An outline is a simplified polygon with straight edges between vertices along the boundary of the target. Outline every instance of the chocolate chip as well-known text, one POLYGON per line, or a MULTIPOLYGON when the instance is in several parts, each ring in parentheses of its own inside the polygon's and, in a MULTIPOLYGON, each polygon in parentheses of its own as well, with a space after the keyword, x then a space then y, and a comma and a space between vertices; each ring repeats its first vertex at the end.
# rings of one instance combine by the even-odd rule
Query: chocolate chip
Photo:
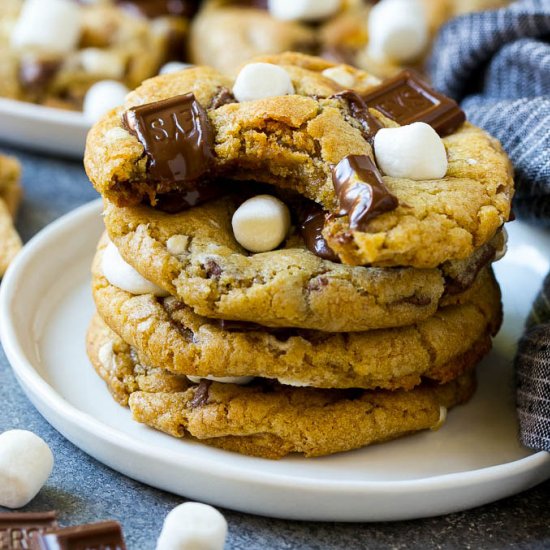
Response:
MULTIPOLYGON (((209 171, 213 160, 213 133, 206 112, 191 93, 131 108, 122 117, 123 126, 138 139, 143 146, 148 159, 148 174, 154 181, 161 182, 185 184, 196 182, 209 171)), ((186 190, 191 190, 187 184, 186 190)))
POLYGON ((198 11, 200 0, 117 0, 117 4, 127 11, 135 15, 149 18, 153 18, 171 15, 171 16, 192 17, 198 11))
POLYGON ((398 204, 397 198, 391 194, 384 184, 380 173, 371 158, 365 155, 348 155, 333 169, 333 182, 340 206, 339 216, 349 215, 351 229, 364 231, 368 222, 379 215, 397 208, 398 204))
POLYGON ((209 389, 213 381, 205 379, 202 379, 196 388, 194 395, 189 404, 191 408, 198 408, 203 406, 208 403, 209 395, 209 389))
POLYGON ((362 96, 369 107, 376 109, 392 120, 402 125, 407 125, 416 122, 424 122, 431 125, 442 137, 452 133, 465 122, 466 118, 465 114, 454 100, 437 92, 432 88, 415 72, 410 69, 402 72, 394 78, 386 80, 379 86, 362 96))
POLYGON ((205 270, 207 279, 219 279, 223 271, 221 267, 213 260, 208 260, 204 265, 205 270))
POLYGON ((182 189, 156 195, 156 201, 155 208, 164 212, 171 213, 177 213, 220 197, 226 193, 227 189, 216 183, 212 182, 198 182, 190 186, 190 190, 182 189))
POLYGON ((212 99, 210 104, 209 109, 213 110, 225 105, 237 102, 233 94, 228 88, 224 87, 219 87, 217 92, 212 99))
POLYGON ((40 59, 33 56, 23 58, 19 70, 19 79, 23 87, 29 91, 35 93, 43 93, 54 78, 61 67, 62 63, 59 59, 40 59))

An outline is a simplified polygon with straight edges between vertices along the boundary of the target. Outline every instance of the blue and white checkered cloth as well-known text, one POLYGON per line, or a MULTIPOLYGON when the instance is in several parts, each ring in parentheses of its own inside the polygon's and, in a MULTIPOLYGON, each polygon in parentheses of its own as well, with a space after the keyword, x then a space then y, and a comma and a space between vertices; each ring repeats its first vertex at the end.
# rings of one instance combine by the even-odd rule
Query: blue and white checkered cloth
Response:
MULTIPOLYGON (((520 0, 503 9, 466 15, 452 21, 443 28, 435 43, 430 69, 435 88, 460 101, 470 121, 484 128, 500 140, 514 163, 516 172, 516 196, 513 208, 519 217, 550 227, 550 0, 520 0)), ((520 343, 516 359, 517 399, 521 438, 524 444, 532 448, 550 451, 550 275, 533 309, 525 334, 520 343)))

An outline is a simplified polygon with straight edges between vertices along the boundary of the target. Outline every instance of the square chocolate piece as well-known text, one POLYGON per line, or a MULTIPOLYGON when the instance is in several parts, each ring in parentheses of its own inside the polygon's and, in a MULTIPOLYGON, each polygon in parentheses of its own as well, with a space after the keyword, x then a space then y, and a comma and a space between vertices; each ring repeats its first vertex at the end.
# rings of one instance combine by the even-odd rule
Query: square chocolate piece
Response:
POLYGON ((209 170, 213 159, 213 134, 206 112, 191 93, 189 93, 164 100, 130 108, 123 116, 123 123, 130 133, 136 136, 144 148, 149 160, 148 168, 149 174, 154 181, 171 183, 175 182, 186 183, 195 182, 209 170))
POLYGON ((458 129, 466 120, 465 114, 454 100, 433 90, 418 74, 410 70, 405 70, 395 77, 387 80, 366 94, 362 96, 369 107, 376 109, 387 117, 401 125, 407 125, 416 122, 424 122, 430 125, 442 136, 449 135, 458 129))
POLYGON ((57 528, 56 512, 31 513, 15 512, 9 513, 0 513, 0 550, 20 550, 30 548, 31 540, 32 536, 38 534, 57 528))
POLYGON ((71 527, 55 530, 49 533, 34 535, 32 539, 32 544, 31 548, 34 550, 126 550, 126 546, 124 540, 120 524, 114 521, 113 521, 71 527))

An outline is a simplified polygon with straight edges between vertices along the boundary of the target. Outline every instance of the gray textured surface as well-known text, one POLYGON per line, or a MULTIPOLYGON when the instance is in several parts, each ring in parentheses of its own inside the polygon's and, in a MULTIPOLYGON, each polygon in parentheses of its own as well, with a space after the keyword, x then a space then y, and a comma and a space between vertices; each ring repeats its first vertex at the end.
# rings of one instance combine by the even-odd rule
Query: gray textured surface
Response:
MULTIPOLYGON (((513 548, 550 548, 550 481, 520 495, 470 511, 432 519, 384 524, 327 524, 291 522, 258 517, 223 510, 229 524, 228 548, 239 550, 270 549, 299 549, 458 548, 492 549, 513 548)), ((14 378, 0 347, 0 431, 16 428, 30 429, 43 437, 53 448, 56 458, 54 473, 38 497, 28 506, 28 510, 59 509, 61 523, 66 525, 112 518, 122 521, 129 549, 134 550, 153 550, 165 514, 183 499, 148 487, 118 474, 78 450, 47 424, 26 399, 14 378)), ((52 220, 75 207, 96 197, 79 164, 16 152, 24 164, 24 182, 27 195, 17 224, 25 241, 52 220)), ((5 147, 0 147, 0 151, 14 153, 5 147)))

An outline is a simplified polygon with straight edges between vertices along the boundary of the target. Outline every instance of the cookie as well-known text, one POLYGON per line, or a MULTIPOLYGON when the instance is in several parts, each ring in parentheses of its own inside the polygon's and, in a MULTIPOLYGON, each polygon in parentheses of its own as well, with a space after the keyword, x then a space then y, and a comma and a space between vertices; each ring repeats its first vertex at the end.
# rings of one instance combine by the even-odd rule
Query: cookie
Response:
POLYGON ((105 381, 119 403, 128 403, 135 420, 178 438, 186 438, 235 452, 277 460, 290 453, 303 453, 307 458, 345 451, 388 440, 425 429, 438 428, 444 420, 446 409, 467 401, 475 390, 475 372, 471 371, 444 385, 426 383, 411 391, 324 390, 309 388, 294 388, 259 379, 248 386, 203 381, 199 384, 191 384, 160 369, 150 369, 138 363, 131 347, 109 329, 96 316, 88 332, 87 351, 94 368, 105 381))
POLYGON ((19 182, 20 176, 20 165, 15 159, 0 155, 0 277, 4 274, 9 264, 13 259, 22 247, 22 242, 14 226, 13 221, 22 196, 22 190, 19 182))
POLYGON ((81 110, 87 90, 95 83, 104 80, 115 80, 123 83, 131 90, 145 79, 157 74, 162 65, 172 58, 183 59, 188 23, 187 18, 172 15, 160 7, 168 2, 158 2, 158 8, 151 19, 147 19, 141 9, 146 3, 134 2, 119 3, 106 1, 92 4, 79 3, 80 28, 73 44, 57 51, 54 35, 50 40, 53 44, 40 46, 25 42, 19 45, 16 36, 21 15, 25 13, 23 0, 5 0, 0 7, 0 76, 0 96, 66 109, 81 110))
POLYGON ((268 11, 243 3, 217 1, 204 2, 204 7, 191 24, 189 42, 189 61, 197 65, 208 65, 227 75, 235 75, 242 64, 253 57, 266 54, 275 54, 287 51, 298 51, 306 53, 314 53, 318 41, 314 29, 295 21, 284 21, 273 18, 268 11))
POLYGON ((430 378, 439 382, 446 382, 477 363, 491 348, 491 336, 498 330, 501 320, 500 292, 491 272, 485 269, 469 291, 446 300, 447 304, 426 320, 405 327, 353 333, 336 333, 284 328, 271 330, 256 324, 212 320, 198 315, 174 297, 160 298, 147 294, 137 296, 124 291, 109 283, 102 271, 102 257, 106 242, 103 238, 93 265, 93 296, 99 313, 108 326, 132 345, 148 365, 165 368, 174 373, 196 376, 257 376, 276 379, 290 385, 330 388, 411 388, 419 384, 422 378, 430 378))
MULTIPOLYGON (((111 112, 90 131, 86 149, 85 166, 92 183, 103 196, 121 207, 148 201, 155 205, 174 195, 188 194, 198 186, 207 187, 212 184, 212 178, 257 181, 293 191, 321 206, 327 213, 322 233, 329 247, 344 263, 355 265, 435 267, 448 260, 465 259, 490 240, 509 217, 513 186, 511 164, 499 143, 483 131, 468 123, 459 125, 463 115, 452 101, 441 97, 430 107, 428 120, 444 133, 458 127, 443 139, 449 163, 446 176, 442 179, 418 180, 385 176, 376 183, 377 202, 359 216, 353 211, 358 201, 344 202, 346 188, 333 172, 336 164, 358 158, 370 163, 368 174, 377 173, 370 141, 379 125, 393 127, 399 125, 374 109, 367 109, 359 96, 344 93, 344 88, 321 73, 326 61, 296 54, 288 54, 260 59, 283 67, 291 78, 296 94, 239 103, 230 95, 231 81, 212 69, 199 67, 149 80, 129 96, 125 106, 111 112), (143 148, 141 141, 150 138, 151 147, 155 147, 152 135, 138 139, 129 126, 140 116, 172 116, 171 109, 189 110, 190 120, 196 127, 183 148, 173 141, 174 153, 188 150, 189 162, 178 176, 168 177, 170 163, 153 156, 172 154, 164 142, 162 151, 143 148), (150 105, 139 115, 130 108, 188 93, 195 94, 164 103, 150 105), (441 122, 450 120, 452 125, 437 126, 432 114, 441 122), (223 106, 218 100, 223 90, 223 106)), ((366 100, 385 110, 387 95, 423 88, 424 92, 407 93, 403 96, 411 109, 420 102, 425 105, 435 93, 411 74, 404 74, 401 81, 363 92, 373 79, 366 73, 347 68, 366 100)), ((400 108, 391 116, 410 115, 417 121, 418 116, 400 108)), ((354 177, 362 177, 355 167, 354 177)))
POLYGON ((280 249, 260 254, 249 254, 235 240, 231 227, 232 216, 238 203, 238 197, 228 196, 176 214, 168 214, 146 207, 119 208, 106 202, 104 220, 108 233, 126 261, 145 277, 179 298, 197 313, 203 316, 253 322, 272 327, 294 327, 336 332, 358 331, 407 325, 420 321, 434 314, 446 292, 456 293, 467 289, 473 282, 478 272, 494 258, 496 250, 502 247, 500 234, 468 260, 448 263, 436 269, 417 270, 410 268, 393 269, 354 267, 322 259, 307 249, 301 236, 295 230, 280 249))

